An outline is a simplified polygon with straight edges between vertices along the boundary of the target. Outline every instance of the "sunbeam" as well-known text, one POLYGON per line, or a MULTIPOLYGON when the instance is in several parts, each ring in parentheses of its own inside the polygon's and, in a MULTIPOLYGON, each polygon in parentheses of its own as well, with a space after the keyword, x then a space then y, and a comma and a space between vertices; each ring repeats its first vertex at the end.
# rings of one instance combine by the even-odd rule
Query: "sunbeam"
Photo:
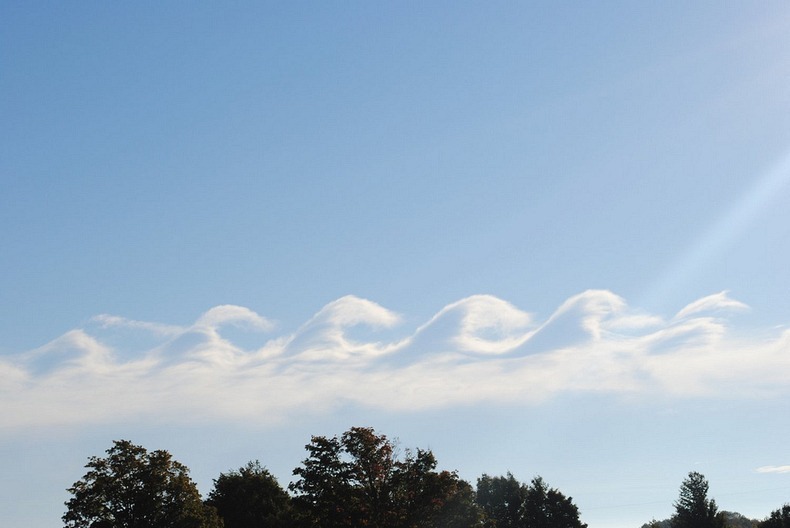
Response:
POLYGON ((703 273, 707 265, 722 255, 735 243, 758 225, 762 215, 777 203, 787 203, 790 192, 790 149, 759 177, 748 191, 684 251, 681 252, 674 262, 645 292, 639 299, 638 304, 642 306, 651 306, 662 305, 666 299, 686 287, 703 273))

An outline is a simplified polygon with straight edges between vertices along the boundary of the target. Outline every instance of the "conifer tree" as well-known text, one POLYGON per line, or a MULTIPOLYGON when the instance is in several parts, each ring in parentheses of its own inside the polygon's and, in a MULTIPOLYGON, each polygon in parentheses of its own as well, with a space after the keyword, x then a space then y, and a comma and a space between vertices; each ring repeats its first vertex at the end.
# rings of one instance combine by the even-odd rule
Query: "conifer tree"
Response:
POLYGON ((679 498, 675 503, 675 514, 672 519, 672 528, 723 528, 723 519, 718 513, 718 509, 714 500, 707 498, 709 486, 708 482, 703 475, 697 472, 690 472, 688 476, 683 482, 680 488, 679 498))

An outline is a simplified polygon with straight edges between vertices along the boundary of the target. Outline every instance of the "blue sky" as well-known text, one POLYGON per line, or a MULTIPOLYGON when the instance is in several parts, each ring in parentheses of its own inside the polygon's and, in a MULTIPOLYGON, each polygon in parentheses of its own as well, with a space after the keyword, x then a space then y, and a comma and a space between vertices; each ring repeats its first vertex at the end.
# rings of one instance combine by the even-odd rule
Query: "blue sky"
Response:
POLYGON ((431 447, 442 465, 473 481, 482 473, 540 476, 574 498, 590 528, 631 527, 669 515, 682 478, 691 470, 705 473, 720 507, 761 518, 790 500, 790 453, 787 448, 790 402, 790 208, 790 7, 779 2, 429 3, 108 3, 1 2, 0 17, 0 416, 0 507, 8 524, 41 528, 59 523, 68 486, 84 473, 82 464, 120 438, 169 451, 190 467, 204 495, 218 474, 257 458, 287 484, 311 434, 338 434, 354 425, 371 425, 409 447, 431 447))

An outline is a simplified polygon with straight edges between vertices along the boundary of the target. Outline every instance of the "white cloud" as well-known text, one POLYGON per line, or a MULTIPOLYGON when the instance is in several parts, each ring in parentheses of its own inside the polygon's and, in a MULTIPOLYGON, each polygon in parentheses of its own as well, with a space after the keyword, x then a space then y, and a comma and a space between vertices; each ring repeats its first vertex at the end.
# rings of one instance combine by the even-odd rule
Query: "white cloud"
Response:
POLYGON ((761 473, 790 473, 790 465, 785 465, 783 466, 763 466, 756 469, 756 472, 761 473))
POLYGON ((380 329, 394 327, 400 320, 400 316, 370 301, 353 296, 345 296, 328 304, 292 335, 281 339, 284 343, 281 350, 283 354, 302 361, 317 361, 348 360, 353 358, 364 359, 382 355, 395 348, 397 345, 372 340, 365 342, 350 337, 350 330, 362 327, 370 333, 380 329))
POLYGON ((425 325, 417 330, 417 334, 432 333, 437 327, 450 326, 450 328, 440 328, 439 333, 448 344, 451 340, 459 350, 485 354, 494 354, 507 352, 525 341, 531 333, 527 331, 533 326, 531 316, 527 313, 517 309, 512 304, 490 295, 475 295, 449 305, 444 308, 425 325))
POLYGON ((704 297, 689 304, 678 312, 674 318, 679 319, 703 312, 717 312, 737 310, 747 310, 748 306, 743 303, 729 298, 726 291, 704 297))
POLYGON ((195 326, 200 327, 209 327, 215 329, 224 325, 230 325, 262 331, 268 331, 274 328, 273 322, 244 307, 233 305, 221 305, 210 309, 206 312, 196 321, 195 326))
POLYGON ((274 335, 258 350, 245 349, 218 333, 228 323, 253 333, 273 328, 269 320, 244 307, 224 305, 207 310, 194 324, 183 327, 135 321, 108 315, 96 317, 100 336, 87 329, 75 329, 37 349, 0 360, 0 419, 8 428, 57 423, 92 423, 141 417, 151 420, 245 419, 280 420, 306 408, 316 412, 347 404, 394 410, 421 409, 484 402, 535 404, 568 391, 688 398, 772 397, 786 394, 790 385, 790 331, 778 332, 772 339, 735 337, 748 334, 728 320, 712 317, 709 311, 740 310, 744 306, 722 293, 692 302, 670 321, 629 308, 623 299, 607 291, 591 290, 570 298, 543 322, 503 300, 481 294, 448 305, 422 326, 390 336, 402 318, 371 301, 348 296, 328 304, 294 332, 274 335), (134 331, 145 333, 149 340, 135 340, 134 331), (159 339, 151 347, 150 334, 159 339))
POLYGON ((178 334, 184 330, 178 326, 133 320, 117 316, 106 314, 100 314, 92 318, 92 321, 97 323, 104 328, 120 327, 146 331, 165 336, 178 334))
POLYGON ((319 321, 341 327, 348 327, 363 324, 378 327, 390 327, 396 325, 400 320, 399 316, 375 303, 352 295, 347 295, 327 305, 313 317, 312 321, 319 321))

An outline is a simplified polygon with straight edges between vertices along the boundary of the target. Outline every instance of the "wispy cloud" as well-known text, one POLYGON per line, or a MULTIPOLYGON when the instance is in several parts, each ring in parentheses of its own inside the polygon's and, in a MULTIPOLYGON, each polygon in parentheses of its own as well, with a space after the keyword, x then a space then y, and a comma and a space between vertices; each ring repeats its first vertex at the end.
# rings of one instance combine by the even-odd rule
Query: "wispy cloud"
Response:
POLYGON ((675 318, 680 319, 699 313, 721 311, 723 312, 737 310, 747 310, 748 306, 736 300, 730 298, 725 291, 716 294, 707 296, 691 303, 678 312, 675 318))
MULTIPOLYGON (((277 334, 270 320, 246 308, 226 305, 212 308, 187 327, 136 321, 108 315, 97 316, 87 328, 75 329, 37 349, 0 359, 0 419, 8 428, 61 423, 92 423, 138 417, 154 420, 244 419, 279 420, 299 409, 321 410, 347 404, 399 411, 486 402, 501 402, 534 405, 559 394, 587 392, 675 397, 768 397, 786 394, 790 385, 790 331, 777 332, 772 339, 743 338, 750 333, 737 327, 730 316, 746 307, 723 292, 692 302, 669 320, 630 308, 622 298, 608 291, 590 290, 570 298, 543 322, 496 296, 476 295, 450 304, 417 329, 402 328, 402 317, 371 301, 348 295, 327 305, 295 331, 277 334), (264 332, 265 345, 247 350, 222 333, 230 324, 237 331, 264 332)), ((757 471, 782 471, 788 466, 766 467, 757 471)))
POLYGON ((763 466, 756 469, 756 472, 761 473, 790 473, 790 465, 784 465, 782 466, 763 466))
POLYGON ((118 316, 106 314, 100 314, 92 318, 91 321, 96 323, 105 328, 125 328, 148 331, 153 334, 165 336, 178 334, 184 330, 182 327, 157 323, 133 320, 118 316))

